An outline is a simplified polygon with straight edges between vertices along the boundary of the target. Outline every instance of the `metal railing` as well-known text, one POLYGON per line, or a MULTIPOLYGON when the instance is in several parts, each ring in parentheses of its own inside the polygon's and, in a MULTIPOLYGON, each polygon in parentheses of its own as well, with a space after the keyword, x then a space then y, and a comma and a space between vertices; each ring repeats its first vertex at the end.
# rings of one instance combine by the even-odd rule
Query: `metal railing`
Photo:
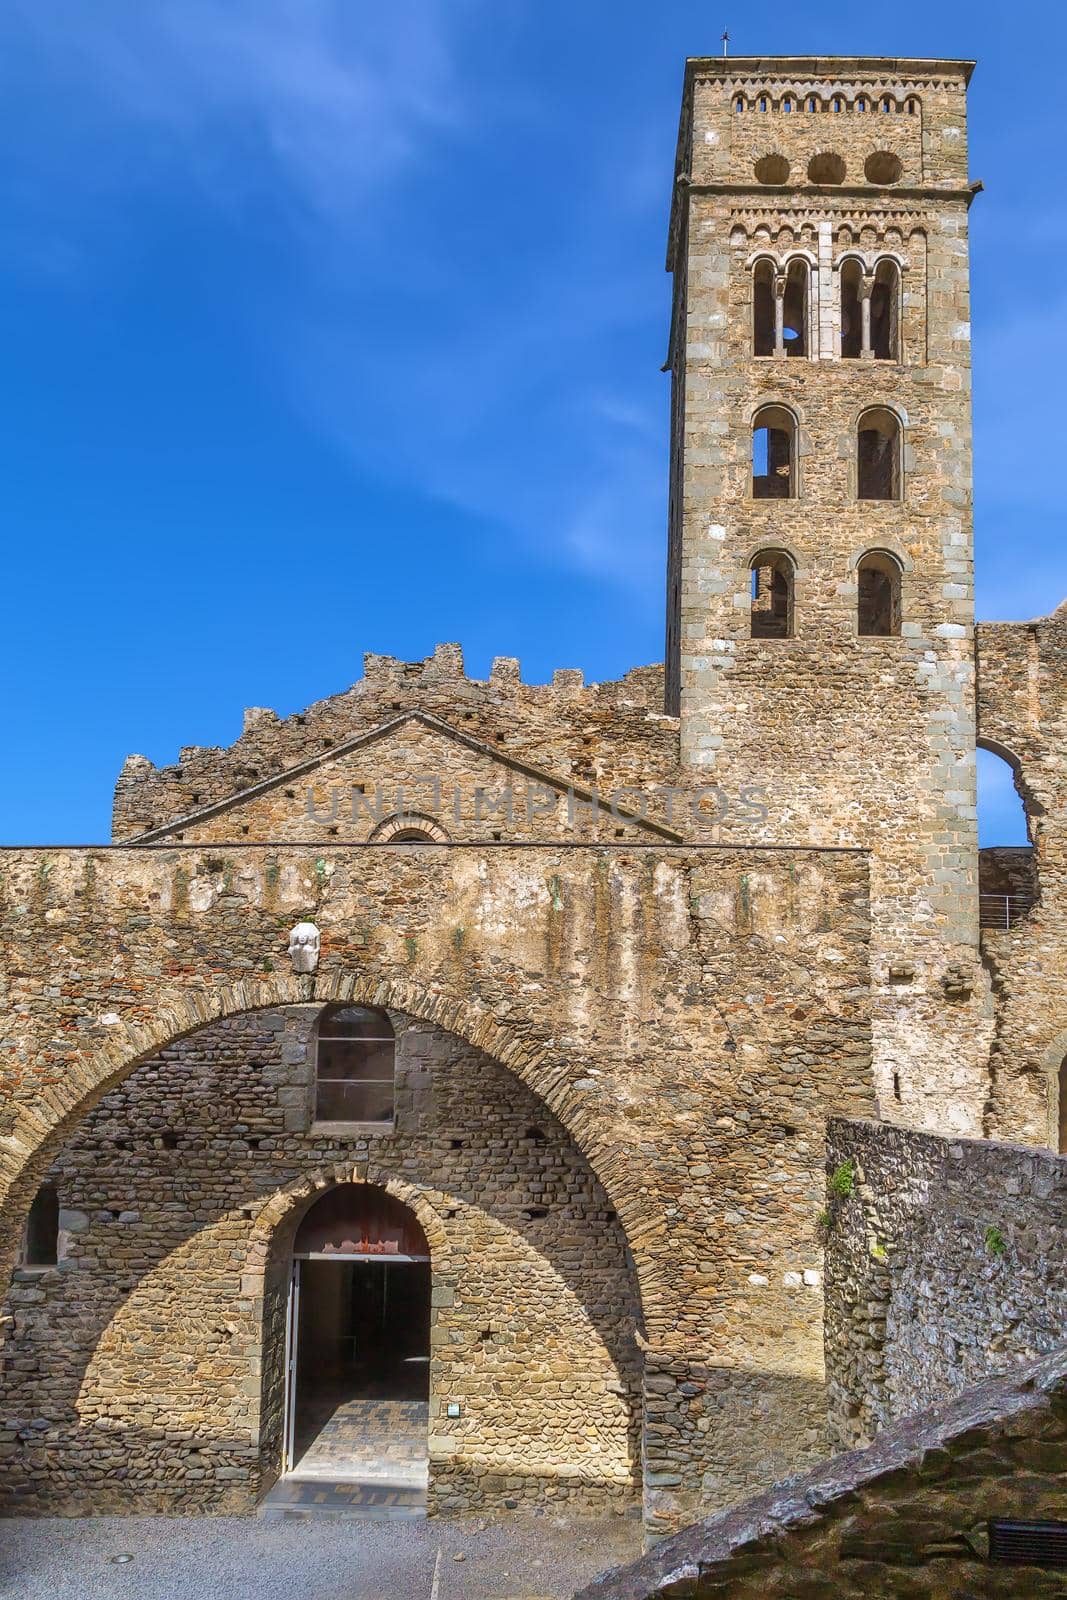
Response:
POLYGON ((1026 917, 1037 901, 1031 894, 1001 894, 979 893, 980 928, 984 929, 1009 930, 1026 917))

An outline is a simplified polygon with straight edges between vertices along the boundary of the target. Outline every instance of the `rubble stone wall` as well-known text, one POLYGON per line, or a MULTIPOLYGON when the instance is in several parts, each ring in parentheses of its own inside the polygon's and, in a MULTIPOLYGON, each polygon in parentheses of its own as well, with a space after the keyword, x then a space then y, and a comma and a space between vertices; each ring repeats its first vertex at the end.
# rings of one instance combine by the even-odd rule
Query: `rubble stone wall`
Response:
POLYGON ((831 1435, 840 1449, 868 1443, 881 1428, 945 1396, 1067 1344, 1067 1276, 1064 1272, 1064 1240, 1067 1235, 1067 1160, 1035 1149, 986 1141, 947 1139, 882 1124, 833 1120, 828 1133, 828 1173, 846 1174, 850 1193, 835 1193, 831 1181, 826 1232, 826 1353, 831 1435))

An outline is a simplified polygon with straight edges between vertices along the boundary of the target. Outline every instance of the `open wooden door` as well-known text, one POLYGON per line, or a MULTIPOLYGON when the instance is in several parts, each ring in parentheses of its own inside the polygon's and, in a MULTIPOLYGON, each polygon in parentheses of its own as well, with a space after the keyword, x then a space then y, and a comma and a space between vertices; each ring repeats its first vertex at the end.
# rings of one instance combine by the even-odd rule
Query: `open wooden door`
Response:
POLYGON ((286 1325, 285 1370, 285 1418, 284 1423, 283 1476, 294 1469, 296 1422, 298 1350, 301 1272, 302 1262, 298 1259, 292 1262, 286 1325))

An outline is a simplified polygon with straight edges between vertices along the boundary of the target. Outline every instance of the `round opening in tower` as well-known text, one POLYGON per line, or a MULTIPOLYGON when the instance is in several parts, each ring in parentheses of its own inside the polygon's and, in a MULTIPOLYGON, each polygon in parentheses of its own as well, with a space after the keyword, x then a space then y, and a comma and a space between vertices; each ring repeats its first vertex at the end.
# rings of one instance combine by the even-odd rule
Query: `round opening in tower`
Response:
POLYGON ((818 153, 812 157, 808 165, 808 178, 813 183, 823 185, 840 185, 844 180, 846 171, 844 159, 835 153, 818 153))
POLYGON ((898 155, 887 151, 879 151, 868 156, 864 165, 864 173, 868 182, 882 186, 895 184, 902 174, 902 165, 898 155))
POLYGON ((790 164, 782 154, 773 153, 762 156, 755 162, 754 169, 755 177, 759 183, 769 185, 783 185, 787 183, 790 175, 790 164))

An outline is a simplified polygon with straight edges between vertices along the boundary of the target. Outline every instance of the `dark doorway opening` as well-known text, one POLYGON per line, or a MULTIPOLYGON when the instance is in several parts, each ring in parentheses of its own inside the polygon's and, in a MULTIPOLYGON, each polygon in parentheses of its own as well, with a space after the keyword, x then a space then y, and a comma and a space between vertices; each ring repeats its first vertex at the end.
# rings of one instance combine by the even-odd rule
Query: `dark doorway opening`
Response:
POLYGON ((306 1260, 301 1265, 296 1379, 294 1460, 297 1465, 336 1417, 332 1456, 346 1432, 343 1416, 359 1417, 365 1409, 352 1402, 383 1402, 383 1415, 390 1403, 429 1401, 430 1272, 429 1262, 400 1263, 306 1260))
POLYGON ((385 1191, 368 1185, 351 1184, 331 1189, 304 1217, 294 1242, 289 1331, 286 1449, 286 1471, 301 1480, 359 1483, 414 1491, 425 1489, 430 1369, 431 1267, 426 1239, 414 1215, 385 1191))

